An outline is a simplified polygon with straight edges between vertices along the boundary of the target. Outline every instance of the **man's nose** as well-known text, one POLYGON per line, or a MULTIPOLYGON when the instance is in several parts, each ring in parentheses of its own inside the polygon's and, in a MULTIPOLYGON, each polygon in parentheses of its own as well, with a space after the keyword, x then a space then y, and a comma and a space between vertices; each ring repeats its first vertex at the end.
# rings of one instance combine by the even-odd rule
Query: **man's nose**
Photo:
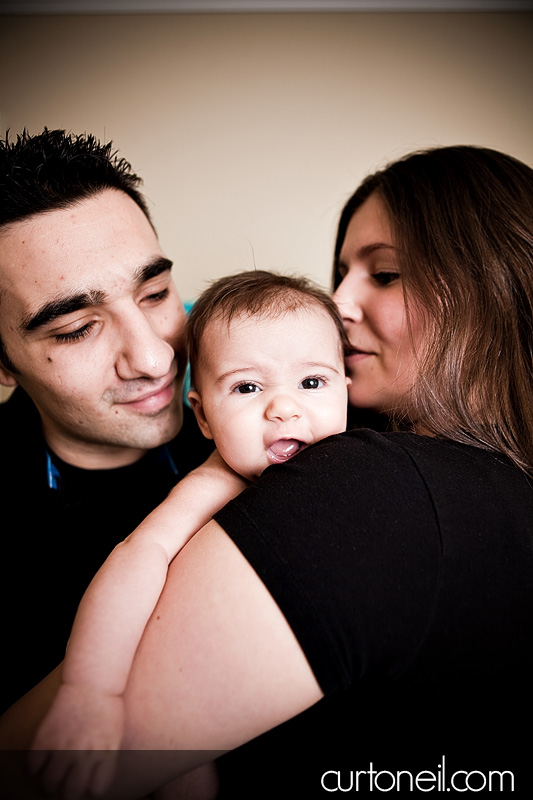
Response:
POLYGON ((175 356, 174 348, 158 334, 151 324, 149 319, 140 311, 122 322, 119 334, 119 344, 116 359, 116 371, 120 378, 127 380, 144 377, 154 379, 161 378, 168 374, 175 356))
POLYGON ((286 421, 299 418, 302 414, 300 405, 294 397, 288 393, 276 393, 270 400, 266 409, 266 415, 269 420, 273 421, 277 420, 282 421, 286 421))
POLYGON ((334 292, 333 297, 343 321, 348 322, 357 323, 362 322, 363 318, 362 294, 360 288, 358 288, 355 278, 348 273, 334 292))

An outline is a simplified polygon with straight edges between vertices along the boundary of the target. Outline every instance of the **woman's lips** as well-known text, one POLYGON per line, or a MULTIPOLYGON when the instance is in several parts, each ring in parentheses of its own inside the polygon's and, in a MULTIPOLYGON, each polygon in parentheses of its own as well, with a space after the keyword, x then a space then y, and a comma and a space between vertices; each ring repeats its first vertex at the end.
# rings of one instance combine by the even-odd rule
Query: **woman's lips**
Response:
POLYGON ((369 351, 365 351, 356 349, 353 349, 346 354, 345 361, 348 364, 353 364, 358 362, 373 355, 373 353, 369 351))

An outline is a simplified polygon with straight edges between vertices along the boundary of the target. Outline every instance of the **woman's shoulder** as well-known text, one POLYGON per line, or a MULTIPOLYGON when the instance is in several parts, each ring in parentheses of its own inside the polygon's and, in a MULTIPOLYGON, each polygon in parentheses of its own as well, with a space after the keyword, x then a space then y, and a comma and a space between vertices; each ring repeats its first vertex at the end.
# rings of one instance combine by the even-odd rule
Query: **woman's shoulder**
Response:
POLYGON ((398 460, 402 461, 407 457, 413 464, 421 469, 447 472, 453 467, 463 470, 500 473, 507 473, 511 480, 517 480, 522 484, 528 484, 528 479, 506 456, 472 445, 441 438, 400 431, 388 432, 365 428, 358 428, 328 437, 312 446, 312 452, 322 449, 323 455, 330 454, 340 455, 349 454, 354 461, 363 458, 380 460, 385 456, 393 463, 398 460))
POLYGON ((404 536, 418 529, 425 537, 430 529, 441 537, 456 538, 473 529, 491 531, 498 535, 514 528, 520 538, 525 530, 531 532, 533 516, 533 485, 523 472, 503 457, 472 446, 404 432, 382 433, 369 429, 358 429, 330 436, 310 446, 286 463, 269 467, 258 480, 215 518, 225 523, 236 509, 261 530, 268 524, 273 528, 291 526, 297 529, 302 519, 306 519, 307 531, 318 519, 317 526, 322 530, 327 527, 357 530, 394 529, 404 536))
POLYGON ((336 467, 330 467, 350 476, 358 483, 364 480, 369 490, 379 482, 380 486, 396 487, 399 475, 401 485, 424 490, 439 517, 460 527, 473 523, 489 527, 515 525, 530 530, 533 517, 533 481, 504 455, 463 443, 405 432, 379 432, 369 429, 357 429, 333 436, 314 445, 309 454, 309 471, 322 470, 321 463, 327 462, 336 467), (316 448, 316 465, 310 460, 316 448))

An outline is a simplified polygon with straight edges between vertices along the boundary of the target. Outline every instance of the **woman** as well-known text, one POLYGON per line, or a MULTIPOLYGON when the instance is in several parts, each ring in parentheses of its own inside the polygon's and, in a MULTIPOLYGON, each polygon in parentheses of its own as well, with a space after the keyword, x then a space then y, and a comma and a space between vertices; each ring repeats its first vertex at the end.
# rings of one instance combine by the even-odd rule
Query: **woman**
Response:
MULTIPOLYGON (((221 759, 222 797, 321 796, 330 791, 481 790, 499 775, 502 790, 531 789, 531 778, 519 760, 520 718, 531 716, 533 580, 533 170, 504 154, 473 147, 450 147, 411 155, 366 180, 343 208, 335 251, 335 295, 353 348, 347 358, 352 406, 370 411, 395 431, 353 430, 315 444, 284 465, 272 469, 216 515, 173 561, 164 591, 139 648, 126 694, 126 748, 150 753, 123 754, 123 775, 113 796, 138 797, 206 759, 259 738, 221 759)), ((40 705, 29 696, 4 722, 2 742, 24 742, 24 713, 32 732, 40 705)))
POLYGON ((357 325, 365 286, 346 263, 364 226, 380 226, 374 232, 396 247, 369 253, 366 261, 378 287, 396 287, 377 294, 378 325, 387 324, 386 338, 396 326, 396 341, 385 338, 386 365, 378 367, 378 387, 361 371, 368 361, 357 349, 357 335, 347 367, 362 378, 351 385, 350 404, 383 412, 410 429, 505 453, 521 468, 530 472, 533 461, 533 416, 531 405, 533 267, 532 262, 533 170, 513 158, 492 150, 464 146, 440 148, 408 157, 366 179, 347 203, 341 215, 335 247, 334 289, 349 332, 366 327, 357 325), (388 295, 405 299, 407 336, 397 319, 403 312, 397 304, 391 313, 388 295), (413 381, 410 353, 414 344, 417 380, 413 381))

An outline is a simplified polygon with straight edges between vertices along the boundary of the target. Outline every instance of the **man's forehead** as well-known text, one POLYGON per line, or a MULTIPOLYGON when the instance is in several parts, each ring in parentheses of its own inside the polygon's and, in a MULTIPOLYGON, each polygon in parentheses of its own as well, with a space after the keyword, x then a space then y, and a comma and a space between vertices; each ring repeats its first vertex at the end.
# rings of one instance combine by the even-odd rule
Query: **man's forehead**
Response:
MULTIPOLYGON (((31 309, 23 314, 19 326, 23 333, 29 333, 50 323, 56 319, 83 309, 104 304, 108 300, 109 294, 103 289, 89 289, 72 292, 64 289, 62 293, 58 292, 51 299, 47 299, 43 296, 34 298, 31 309)), ((172 262, 164 257, 157 257, 148 263, 134 270, 131 276, 131 288, 134 290, 153 278, 163 273, 171 272, 172 262)))
POLYGON ((139 206, 126 193, 108 189, 60 208, 47 210, 12 223, 0 229, 0 262, 19 269, 38 269, 42 265, 52 272, 77 266, 87 270, 101 266, 102 270, 106 269, 106 257, 109 252, 111 261, 122 252, 135 259, 135 252, 155 251, 160 250, 157 237, 150 222, 139 206))
POLYGON ((0 231, 0 285, 3 296, 0 302, 8 304, 26 326, 37 327, 50 311, 57 317, 63 302, 65 308, 102 302, 105 296, 119 286, 136 286, 156 275, 171 268, 171 262, 163 256, 156 236, 151 225, 143 212, 132 199, 122 192, 107 190, 64 208, 44 212, 12 224, 0 231), (38 314, 37 324, 31 320, 38 314))

